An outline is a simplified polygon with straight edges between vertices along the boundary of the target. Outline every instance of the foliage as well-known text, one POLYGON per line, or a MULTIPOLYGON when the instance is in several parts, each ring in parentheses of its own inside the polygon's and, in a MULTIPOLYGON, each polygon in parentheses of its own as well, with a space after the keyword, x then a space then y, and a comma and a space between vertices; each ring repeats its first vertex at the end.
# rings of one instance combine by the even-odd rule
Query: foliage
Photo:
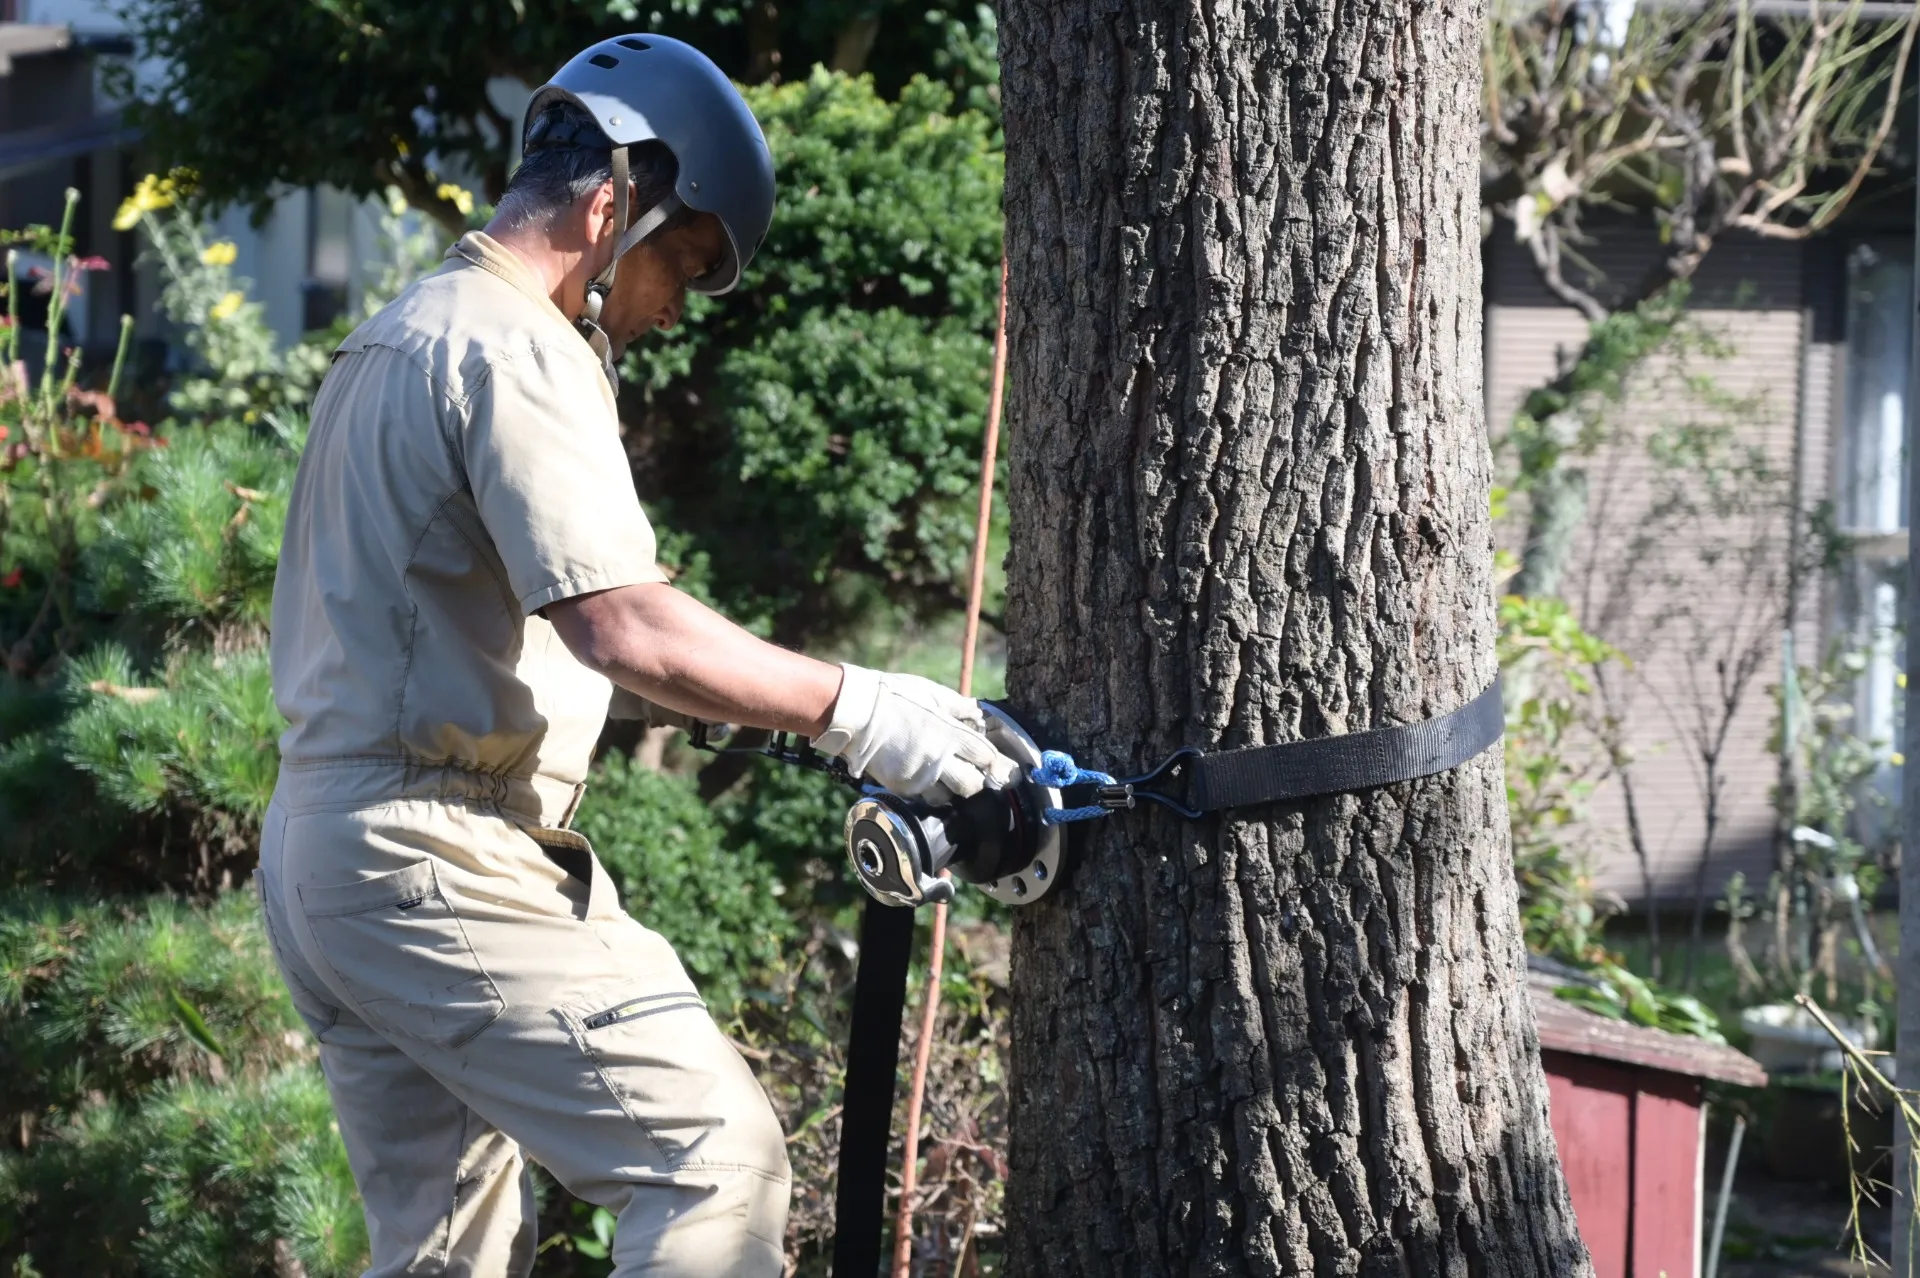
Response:
POLYGON ((194 195, 194 177, 180 170, 165 178, 149 175, 140 182, 115 216, 116 228, 144 230, 150 258, 159 261, 165 282, 160 299, 162 311, 183 330, 186 348, 199 362, 201 375, 188 378, 171 396, 174 410, 193 417, 231 416, 250 421, 260 413, 292 410, 306 405, 326 368, 325 352, 299 345, 283 352, 265 323, 263 306, 247 298, 248 281, 230 276, 237 249, 228 241, 207 241, 200 219, 181 205, 194 195))
POLYGON ((1800 667, 1775 691, 1774 750, 1790 752, 1794 782, 1790 789, 1775 787, 1775 804, 1792 804, 1785 852, 1758 902, 1748 900, 1743 879, 1730 885, 1722 905, 1729 919, 1728 947, 1746 999, 1779 998, 1811 994, 1817 981, 1826 1004, 1843 1004, 1864 1020, 1886 1020, 1893 1004, 1893 971, 1877 945, 1870 919, 1871 905, 1888 876, 1898 832, 1883 819, 1888 797, 1874 784, 1882 768, 1905 760, 1885 742, 1863 740, 1854 730, 1854 689, 1867 661, 1860 651, 1837 645, 1818 667, 1800 667), (1758 919, 1762 962, 1754 964, 1747 929, 1758 919))
POLYGON ((224 1084, 189 1079, 165 1084, 140 1108, 109 1104, 90 1107, 59 1128, 29 1157, 0 1157, 0 1257, 9 1252, 48 1273, 206 1275, 288 1272, 287 1261, 297 1262, 310 1278, 349 1278, 366 1264, 366 1229, 324 1084, 315 1068, 303 1064, 224 1084))
POLYGON ((846 890, 833 901, 834 905, 857 899, 853 886, 842 874, 842 827, 852 796, 846 787, 825 774, 809 770, 768 764, 755 769, 747 783, 719 796, 714 805, 715 816, 726 827, 730 844, 737 852, 769 865, 789 884, 806 881, 831 882, 846 890))
MULTIPOLYGON (((175 429, 165 448, 142 448, 104 473, 97 460, 53 458, 45 464, 61 485, 94 482, 65 577, 72 624, 57 635, 38 671, 22 666, 0 680, 0 817, 22 833, 0 856, 0 871, 31 881, 50 882, 92 840, 72 837, 76 820, 115 829, 115 814, 152 814, 199 854, 192 864, 161 871, 162 880, 207 887, 219 879, 220 863, 251 856, 249 842, 274 782, 280 721, 272 703, 263 640, 282 522, 301 430, 294 424, 280 437, 229 420, 175 429), (76 811, 76 796, 92 792, 108 804, 89 813, 76 811)), ((0 551, 44 552, 45 542, 15 535, 0 551)), ((119 824, 121 873, 133 831, 119 824)))
MULTIPOLYGON (((111 379, 104 394, 86 392, 79 384, 79 358, 76 352, 61 352, 50 338, 60 332, 78 263, 73 256, 72 224, 80 196, 69 188, 60 229, 30 228, 23 237, 45 248, 54 262, 49 278, 46 323, 50 346, 38 385, 30 384, 22 354, 22 301, 30 283, 19 277, 17 254, 9 249, 6 259, 7 324, 0 332, 0 475, 0 656, 10 677, 24 677, 83 638, 74 582, 84 550, 98 534, 100 504, 120 485, 135 453, 152 444, 143 431, 123 427, 114 414, 111 379)), ((124 360, 128 331, 124 327, 116 376, 124 360)))
POLYGON ((748 984, 773 969, 795 924, 778 900, 786 888, 764 860, 726 848, 723 829, 691 780, 648 770, 612 753, 598 767, 574 826, 590 840, 631 915, 666 936, 718 1016, 724 1020, 743 998, 748 984))
POLYGON ((1585 345, 1564 375, 1553 383, 1530 391, 1512 422, 1508 438, 1518 466, 1515 488, 1523 492, 1552 472, 1567 451, 1589 456, 1610 437, 1609 419, 1623 403, 1634 374, 1654 355, 1669 350, 1684 337, 1701 344, 1709 340, 1702 331, 1686 324, 1684 312, 1690 289, 1683 281, 1627 310, 1610 313, 1590 325, 1585 345))
POLYGON ((1586 820, 1584 801, 1596 783, 1619 765, 1612 746, 1618 729, 1598 692, 1609 671, 1623 674, 1629 666, 1626 655, 1584 629, 1564 601, 1508 595, 1500 601, 1497 649, 1507 688, 1505 753, 1508 802, 1524 938, 1530 951, 1569 965, 1581 979, 1555 988, 1556 996, 1604 1016, 1722 1042, 1716 1016, 1694 996, 1669 990, 1629 969, 1600 942, 1606 914, 1596 893, 1581 840, 1586 820))
POLYGON ((1601 952, 1597 939, 1603 920, 1582 849, 1574 845, 1585 817, 1583 801, 1596 783, 1602 758, 1595 746, 1605 718, 1595 699, 1595 673, 1609 663, 1624 663, 1624 655, 1584 630, 1563 602, 1508 595, 1500 602, 1497 653, 1508 682, 1505 749, 1507 795, 1524 935, 1530 950, 1576 963, 1590 962, 1601 952))
POLYGON ((198 908, 162 897, 131 906, 80 903, 33 894, 11 896, 0 905, 0 1053, 10 1064, 0 1088, 0 1123, 17 1132, 73 1114, 91 1100, 127 1100, 168 1079, 211 1079, 273 1068, 305 1054, 290 1001, 271 963, 253 896, 236 891, 198 908))
POLYGON ((257 905, 250 893, 234 892, 200 908, 157 897, 135 904, 81 904, 44 896, 14 896, 0 906, 0 1055, 10 1066, 0 1085, 0 1120, 11 1138, 0 1151, 0 1263, 29 1261, 47 1273, 216 1275, 272 1271, 280 1248, 299 1260, 311 1275, 357 1273, 365 1248, 364 1229, 323 1086, 311 1062, 311 1047, 271 960, 257 905))
POLYGON ((255 833, 269 803, 277 774, 276 740, 283 725, 274 703, 265 648, 253 647, 226 655, 192 652, 176 655, 161 674, 158 686, 139 687, 126 651, 106 645, 70 666, 69 695, 77 708, 57 733, 68 761, 92 775, 102 796, 133 812, 152 811, 168 805, 200 815, 245 837, 255 833))
POLYGON ((1561 985, 1554 990, 1557 997, 1600 1015, 1674 1033, 1724 1043, 1717 1017, 1696 997, 1663 989, 1612 961, 1601 961, 1587 970, 1592 982, 1561 985))
POLYGON ((272 435, 220 421, 172 435, 167 448, 139 456, 130 470, 125 499, 103 506, 100 537, 87 550, 84 565, 87 601, 100 614, 135 615, 173 631, 194 627, 206 633, 234 627, 265 627, 270 610, 272 587, 295 463, 305 434, 302 421, 275 419, 279 427, 272 435))
POLYGON ((885 602, 928 613, 958 606, 969 545, 999 276, 1001 163, 990 118, 973 111, 950 114, 951 91, 916 79, 890 104, 868 82, 819 72, 807 80, 748 92, 775 154, 780 213, 737 295, 713 302, 693 298, 679 330, 630 354, 626 372, 639 384, 637 480, 665 524, 691 537, 707 558, 714 595, 735 616, 766 616, 788 642, 829 637, 871 618, 885 602))
POLYGON ((455 199, 440 190, 448 179, 478 184, 490 202, 502 193, 519 120, 502 111, 489 80, 507 76, 533 87, 592 40, 640 28, 688 40, 714 57, 731 76, 752 81, 803 75, 817 62, 855 73, 871 62, 890 93, 918 71, 936 73, 956 91, 990 102, 995 68, 989 12, 969 0, 814 0, 768 7, 713 0, 678 0, 653 8, 627 0, 549 0, 531 12, 523 0, 470 0, 455 12, 392 0, 354 0, 290 7, 267 0, 120 0, 151 80, 121 84, 148 148, 164 163, 197 172, 200 200, 212 205, 247 204, 262 213, 283 188, 327 184, 364 197, 391 185, 454 232, 468 221, 455 199))

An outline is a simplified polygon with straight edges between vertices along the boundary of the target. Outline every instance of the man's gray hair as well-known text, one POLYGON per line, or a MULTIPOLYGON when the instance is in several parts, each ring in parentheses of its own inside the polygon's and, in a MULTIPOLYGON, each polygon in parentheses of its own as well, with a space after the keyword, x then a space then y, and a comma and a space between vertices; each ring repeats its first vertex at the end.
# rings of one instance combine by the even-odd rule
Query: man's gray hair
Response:
MULTIPOLYGON (((545 228, 560 214, 610 181, 612 142, 589 113, 573 102, 557 101, 550 104, 528 130, 529 149, 511 177, 495 213, 509 229, 545 228)), ((634 189, 633 217, 638 217, 673 192, 678 166, 672 151, 657 140, 629 146, 629 173, 634 189)))

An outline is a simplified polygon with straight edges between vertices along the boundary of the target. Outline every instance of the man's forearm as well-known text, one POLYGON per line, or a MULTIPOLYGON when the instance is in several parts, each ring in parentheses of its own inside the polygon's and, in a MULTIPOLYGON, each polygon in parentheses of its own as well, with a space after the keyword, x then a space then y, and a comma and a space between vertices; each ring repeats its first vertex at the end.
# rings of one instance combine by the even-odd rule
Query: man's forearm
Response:
POLYGON ((547 615, 576 658, 622 687, 670 709, 705 719, 817 736, 826 730, 842 678, 840 668, 765 642, 668 584, 624 586, 550 604, 547 615))

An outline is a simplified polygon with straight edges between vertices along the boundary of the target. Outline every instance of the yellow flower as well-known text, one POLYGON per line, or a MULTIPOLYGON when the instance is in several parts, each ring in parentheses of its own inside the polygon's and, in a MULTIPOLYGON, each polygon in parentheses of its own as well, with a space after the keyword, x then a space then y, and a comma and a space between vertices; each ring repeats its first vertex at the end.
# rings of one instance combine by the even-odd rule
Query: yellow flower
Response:
POLYGON ((436 190, 437 197, 452 203, 463 217, 471 215, 474 207, 474 202, 471 193, 454 183, 441 183, 436 190))
POLYGON ((191 170, 175 169, 164 177, 154 174, 146 174, 136 185, 135 189, 120 206, 113 223, 115 229, 124 231, 132 228, 144 214, 169 208, 194 188, 196 176, 191 170))
POLYGON ((1904 690, 1907 686, 1907 676, 1905 672, 1901 672, 1896 675, 1896 686, 1904 690))
POLYGON ((1904 754, 1898 751, 1890 752, 1888 757, 1889 761, 1894 767, 1903 767, 1905 762, 1904 754))
POLYGON ((200 260, 204 265, 216 267, 232 266, 237 256, 237 247, 233 242, 221 240, 211 243, 200 253, 200 260))
POLYGON ((229 291, 212 306, 209 312, 209 319, 216 321, 221 321, 229 318, 239 311, 245 300, 243 294, 237 291, 229 291))

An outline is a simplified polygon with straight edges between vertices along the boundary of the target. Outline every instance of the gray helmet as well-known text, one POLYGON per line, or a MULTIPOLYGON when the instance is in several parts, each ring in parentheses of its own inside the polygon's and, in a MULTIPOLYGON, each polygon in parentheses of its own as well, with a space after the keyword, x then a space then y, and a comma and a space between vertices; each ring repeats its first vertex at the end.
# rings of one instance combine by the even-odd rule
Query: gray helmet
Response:
MULTIPOLYGON (((760 127, 738 91, 710 58, 681 41, 649 33, 605 39, 576 55, 531 97, 523 124, 523 141, 544 107, 558 98, 572 101, 588 112, 614 144, 615 196, 622 225, 626 215, 626 147, 656 139, 672 150, 678 165, 675 194, 628 230, 618 245, 615 260, 660 227, 680 206, 714 214, 725 229, 730 252, 714 270, 688 283, 694 292, 719 295, 733 289, 767 233, 775 203, 772 159, 760 127)), ((613 280, 612 265, 600 279, 602 296, 613 280)))

